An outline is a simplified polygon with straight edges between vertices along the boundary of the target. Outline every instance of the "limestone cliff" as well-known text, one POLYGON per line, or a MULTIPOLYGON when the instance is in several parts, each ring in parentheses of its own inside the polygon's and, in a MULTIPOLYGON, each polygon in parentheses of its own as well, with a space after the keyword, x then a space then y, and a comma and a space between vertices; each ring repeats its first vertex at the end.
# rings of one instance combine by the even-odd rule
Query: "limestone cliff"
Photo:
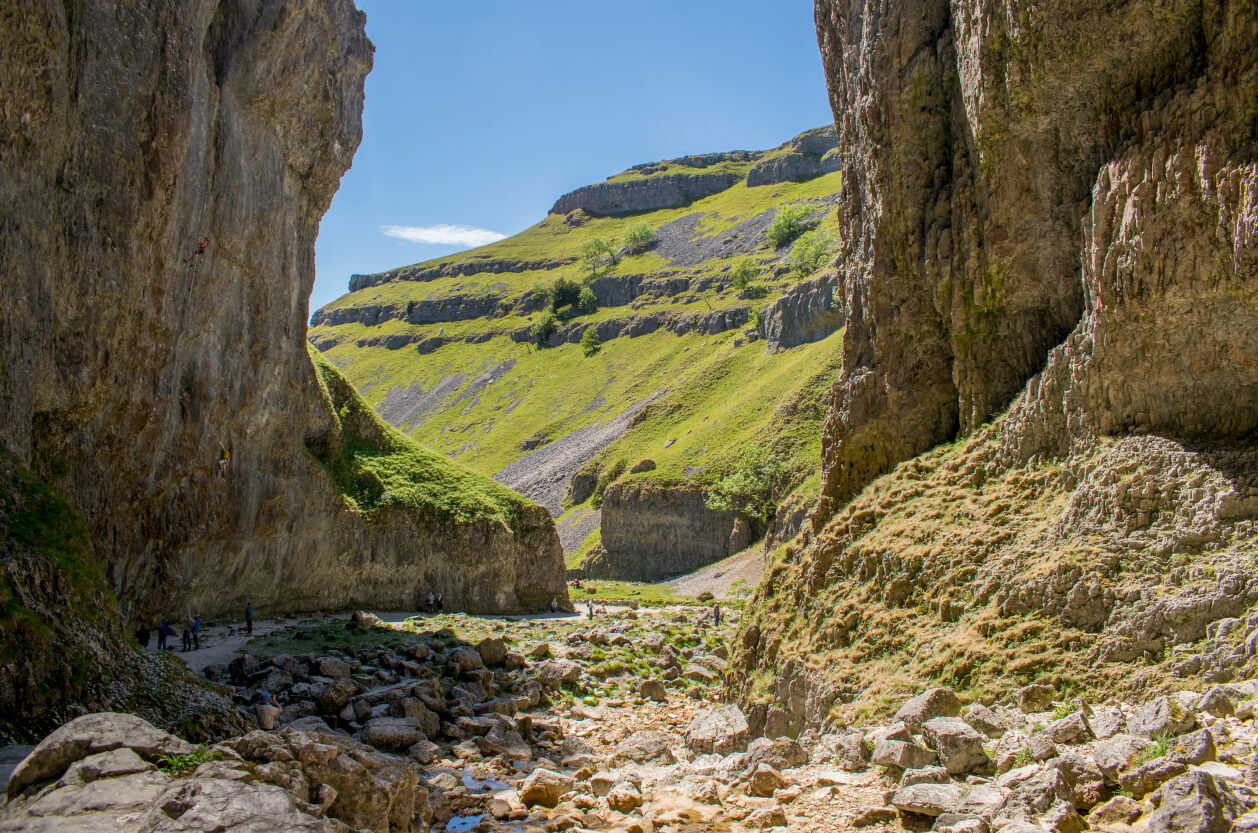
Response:
POLYGON ((512 527, 490 513, 455 524, 358 512, 310 451, 338 443, 342 430, 304 344, 317 227, 361 138, 363 82, 373 57, 360 14, 350 1, 250 2, 11 2, 0 24, 0 288, 0 442, 56 486, 85 519, 91 544, 124 616, 133 623, 198 607, 206 616, 241 610, 247 600, 266 613, 361 604, 403 604, 434 583, 452 606, 504 610, 541 605, 564 590, 557 538, 545 514, 522 508, 512 527), (231 451, 229 474, 218 477, 219 444, 231 451), (457 566, 475 553, 477 574, 464 576, 457 566), (554 556, 554 565, 539 565, 537 552, 554 556))
POLYGON ((763 613, 744 635, 743 667, 761 677, 744 691, 777 694, 780 726, 818 720, 847 702, 867 708, 892 686, 871 669, 967 685, 1059 673, 1079 684, 1148 684, 1126 664, 1138 658, 1175 673, 1227 676, 1251 657, 1201 645, 1210 621, 1236 615, 1256 599, 1243 565, 1252 551, 1254 390, 1258 353, 1258 210, 1258 17, 1247 0, 982 5, 966 0, 918 3, 817 0, 818 37, 836 118, 846 188, 839 207, 845 321, 844 370, 833 392, 823 451, 823 498, 801 548, 790 548, 762 591, 763 613), (823 671, 814 652, 831 648, 845 655, 823 671), (863 672, 841 683, 842 670, 861 659, 863 672), (964 443, 921 454, 960 435, 964 443))

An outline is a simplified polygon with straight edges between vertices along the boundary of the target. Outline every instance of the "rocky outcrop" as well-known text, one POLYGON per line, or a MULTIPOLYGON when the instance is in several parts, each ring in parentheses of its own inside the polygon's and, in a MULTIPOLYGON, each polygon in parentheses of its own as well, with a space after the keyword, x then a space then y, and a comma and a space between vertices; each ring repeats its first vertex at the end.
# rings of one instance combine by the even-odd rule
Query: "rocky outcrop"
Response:
POLYGON ((207 616, 243 609, 246 601, 280 612, 371 601, 415 601, 396 579, 418 573, 417 551, 440 580, 457 582, 463 554, 480 553, 476 581, 488 588, 476 603, 519 608, 564 591, 557 561, 545 594, 517 593, 504 568, 532 586, 542 553, 559 558, 553 527, 541 508, 523 511, 519 528, 438 522, 385 513, 368 523, 308 450, 337 444, 342 429, 307 354, 304 338, 317 226, 360 140, 363 81, 372 61, 361 15, 349 1, 239 4, 194 0, 174 5, 162 2, 50 4, 5 17, 1 26, 0 204, 8 221, 0 229, 0 284, 6 308, 0 335, 0 441, 61 491, 86 522, 89 542, 126 619, 137 624, 197 607, 207 616), (216 467, 220 443, 232 452, 227 478, 216 467))
POLYGON ((760 331, 766 342, 766 351, 771 354, 792 347, 820 340, 842 328, 843 324, 843 313, 837 275, 825 275, 796 285, 771 305, 764 314, 760 331))
MULTIPOLYGON (((1243 92, 1254 71, 1253 22, 1235 3, 1176 3, 1156 17, 1135 6, 1080 13, 1064 6, 1006 13, 947 2, 877 8, 860 0, 824 0, 817 5, 819 39, 836 117, 846 190, 840 206, 848 310, 844 366, 825 440, 826 502, 819 520, 892 464, 982 423, 1004 408, 1077 324, 1074 352, 1082 364, 1087 334, 1132 315, 1164 335, 1170 319, 1153 325, 1152 314, 1176 316, 1175 332, 1237 332, 1238 315, 1212 303, 1191 303, 1192 313, 1177 312, 1168 289, 1188 286, 1204 302, 1253 273, 1246 242, 1246 170, 1252 170, 1253 105, 1243 92), (1184 252, 1164 262, 1139 253, 1184 252), (1089 288, 1090 272, 1111 289, 1089 288), (1085 42, 1089 59, 1079 62, 1076 49, 1085 42), (1202 214, 1187 216, 1203 200, 1202 214)), ((1251 422, 1241 385, 1210 383, 1208 373, 1184 399, 1198 401, 1204 383, 1224 398, 1228 432, 1251 422)), ((1161 347, 1142 362, 1173 387, 1171 366, 1185 367, 1222 347, 1208 341, 1187 352, 1161 347)), ((1203 434, 1182 409, 1156 422, 1169 428, 1203 434)), ((1120 408, 1110 429, 1138 428, 1141 418, 1120 408)), ((1137 345, 1126 336, 1097 343, 1137 345)))
POLYGON ((500 258, 496 259, 480 257, 458 262, 444 262, 433 265, 421 264, 398 268, 380 273, 351 275, 348 291, 354 292, 374 286, 396 281, 426 282, 446 277, 487 274, 515 273, 556 269, 575 262, 576 257, 531 261, 500 258))
POLYGON ((800 153, 789 153, 763 160, 749 171, 747 179, 748 186, 754 187, 770 185, 791 181, 802 181, 840 170, 841 166, 837 155, 831 154, 821 157, 800 153))
POLYGON ((601 535, 602 551, 594 554, 583 565, 588 577, 635 581, 657 581, 693 570, 741 551, 758 537, 758 531, 736 512, 712 510, 706 506, 704 491, 697 489, 671 488, 630 482, 612 484, 606 488, 602 505, 601 535))
POLYGON ((596 216, 617 215, 682 207, 698 199, 724 190, 742 179, 739 174, 706 173, 702 174, 666 174, 621 181, 600 183, 581 188, 560 197, 550 210, 551 214, 566 214, 578 208, 596 216))
POLYGON ((368 305, 317 310, 311 317, 310 326, 333 325, 356 323, 366 326, 376 326, 385 321, 397 320, 412 324, 433 324, 481 318, 491 318, 504 312, 502 297, 491 294, 474 295, 454 295, 432 300, 409 301, 405 304, 393 305, 368 305))

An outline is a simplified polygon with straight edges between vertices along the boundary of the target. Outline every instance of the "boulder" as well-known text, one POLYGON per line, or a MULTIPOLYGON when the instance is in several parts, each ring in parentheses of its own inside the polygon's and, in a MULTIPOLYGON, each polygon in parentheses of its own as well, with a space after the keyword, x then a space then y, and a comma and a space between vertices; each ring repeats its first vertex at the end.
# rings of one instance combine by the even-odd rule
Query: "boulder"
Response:
POLYGON ((952 778, 946 767, 940 766, 929 766, 918 769, 905 770, 901 778, 898 786, 908 786, 921 783, 948 783, 952 778))
POLYGON ((941 763, 954 775, 965 774, 986 765, 991 761, 983 748, 983 737, 966 722, 956 717, 937 717, 926 721, 922 726, 922 734, 925 744, 936 751, 941 763))
POLYGON ((379 717, 368 720, 361 730, 360 737, 363 743, 383 752, 394 753, 404 753, 412 746, 421 740, 427 740, 414 721, 406 718, 379 717))
POLYGON ((641 697, 656 702, 667 702, 667 694, 666 689, 662 681, 653 678, 642 681, 638 688, 638 692, 641 697))
POLYGON ((501 665, 507 660, 507 648, 504 640, 496 637, 488 637, 478 642, 475 648, 485 666, 501 665))
POLYGON ((1027 748, 1032 759, 1036 761, 1045 761, 1058 755, 1058 750, 1049 732, 1046 730, 1034 733, 1027 741, 1027 748))
POLYGON ((1092 825, 1103 825, 1116 823, 1129 825, 1142 815, 1144 805, 1130 797, 1120 795, 1094 807, 1087 818, 1092 825))
POLYGON ((785 787, 788 783, 778 770, 766 764, 759 764, 748 778, 747 790, 750 795, 762 797, 772 796, 775 790, 785 787))
POLYGON ((1163 696, 1146 703, 1135 712, 1129 720, 1127 729, 1130 734, 1149 739, 1165 734, 1179 735, 1192 730, 1197 725, 1196 716, 1171 698, 1163 696))
POLYGON ((1176 777, 1162 788, 1159 808, 1148 818, 1147 833, 1229 833, 1233 822, 1244 812, 1243 805, 1225 784, 1220 783, 1207 773, 1194 771, 1176 777))
POLYGON ((521 785, 520 796, 523 803, 529 807, 539 805, 552 808, 558 804, 561 796, 576 788, 576 780, 568 775, 544 768, 538 768, 533 770, 521 785))
POLYGON ((876 743, 871 756, 871 761, 878 766, 894 767, 903 770, 918 769, 933 763, 937 760, 937 753, 932 750, 925 749, 915 744, 901 741, 882 740, 876 743))
POLYGON ((1196 705, 1196 710, 1220 718, 1232 716, 1236 710, 1231 698, 1224 688, 1215 686, 1202 695, 1196 705))
POLYGON ((894 716, 894 720, 902 721, 911 732, 918 732, 926 721, 936 717, 954 717, 960 714, 961 702, 957 695, 951 690, 944 688, 932 688, 904 703, 894 716))
POLYGON ((1056 804, 1065 803, 1073 813, 1073 791, 1060 771, 1052 768, 1046 768, 1038 771, 1016 784, 999 810, 999 816, 1004 818, 1030 820, 1046 813, 1056 804))
POLYGON ((1046 730, 1055 744, 1074 744, 1085 743, 1093 737, 1086 718, 1082 712, 1077 711, 1053 722, 1046 730))
POLYGON ((1096 709, 1088 719, 1089 726, 1094 736, 1098 739, 1104 740, 1126 730, 1126 718, 1118 707, 1106 707, 1096 709))
POLYGON ((989 822, 1004 805, 1012 790, 990 783, 973 784, 966 791, 957 805, 955 811, 959 815, 980 818, 989 822))
POLYGON ((448 655, 448 662, 461 672, 472 671, 484 668, 485 664, 477 650, 469 647, 458 647, 448 655))
POLYGON ((995 739, 1000 738, 1010 728, 1004 718, 991 709, 981 704, 972 704, 965 712, 962 719, 977 731, 986 736, 995 739))
POLYGON ((749 739, 749 728, 745 717, 737 705, 724 705, 702 709, 690 724, 685 734, 686 745, 696 753, 715 753, 723 756, 746 750, 749 739))
POLYGON ((954 812, 961 799, 964 788, 956 784, 940 784, 920 783, 896 789, 890 803, 902 812, 936 817, 946 813, 954 812))
POLYGON ((1078 809, 1090 808, 1100 801, 1105 791, 1104 775, 1096 764, 1084 756, 1074 753, 1066 753, 1047 762, 1046 766, 1059 770, 1074 793, 1074 806, 1078 809))
POLYGON ((353 675, 349 664, 342 660, 330 657, 322 657, 315 661, 313 671, 316 675, 336 679, 348 680, 353 675))
POLYGON ((11 798, 20 794, 29 786, 57 778, 73 763, 89 756, 126 747, 145 760, 154 761, 161 755, 190 754, 196 747, 154 727, 143 719, 127 714, 106 712, 81 716, 53 731, 13 770, 8 783, 7 795, 11 798))
POLYGON ((1182 762, 1165 757, 1160 757, 1133 769, 1120 773, 1118 777, 1119 786, 1124 791, 1139 799, 1154 791, 1163 783, 1188 771, 1188 766, 1182 762))
POLYGON ((893 822, 897 817, 897 811, 892 807, 867 807, 859 809, 852 820, 852 826, 858 828, 871 826, 886 822, 893 822))
POLYGON ((1034 684, 1023 687, 1018 693, 1018 709, 1024 714, 1042 712, 1052 708, 1054 690, 1051 686, 1034 684))
POLYGON ((787 820, 785 813, 780 807, 772 806, 755 810, 742 822, 746 827, 757 829, 763 829, 786 826, 787 820))
POLYGON ((632 733, 617 744, 613 752, 612 761, 613 766, 621 766, 630 762, 643 764, 650 763, 665 765, 676 763, 676 758, 672 751, 672 747, 685 745, 683 738, 678 734, 649 730, 632 733))
POLYGON ((537 668, 537 678, 543 685, 556 690, 563 685, 578 682, 583 674, 582 666, 570 660, 564 659, 552 659, 544 662, 537 668))
POLYGON ((1107 783, 1118 784, 1118 774, 1128 768, 1137 756, 1151 745, 1148 740, 1127 734, 1118 734, 1106 740, 1098 742, 1093 748, 1092 755, 1094 761, 1105 777, 1107 783))
POLYGON ((613 810, 623 813, 630 813, 643 804, 643 797, 637 786, 629 782, 622 782, 615 785, 606 795, 607 804, 613 810))
POLYGON ((430 765, 441 757, 441 749, 435 744, 425 738, 418 741, 406 750, 407 756, 423 765, 430 765))

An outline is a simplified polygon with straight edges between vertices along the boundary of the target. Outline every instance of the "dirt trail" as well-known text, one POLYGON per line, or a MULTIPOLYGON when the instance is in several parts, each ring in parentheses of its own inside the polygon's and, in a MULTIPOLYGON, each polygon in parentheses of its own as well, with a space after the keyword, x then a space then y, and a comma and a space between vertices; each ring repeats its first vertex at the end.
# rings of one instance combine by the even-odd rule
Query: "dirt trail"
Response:
POLYGON ((763 576, 766 560, 761 548, 758 544, 724 560, 671 580, 667 584, 678 594, 696 596, 704 592, 711 592, 715 598, 732 598, 734 585, 741 580, 748 589, 753 589, 763 576))

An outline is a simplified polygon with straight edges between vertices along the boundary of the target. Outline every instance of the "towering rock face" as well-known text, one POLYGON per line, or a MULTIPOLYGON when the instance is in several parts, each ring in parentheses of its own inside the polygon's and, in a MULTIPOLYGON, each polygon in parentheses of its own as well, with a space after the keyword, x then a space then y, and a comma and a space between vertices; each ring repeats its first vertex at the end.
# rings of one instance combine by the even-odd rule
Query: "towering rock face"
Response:
POLYGON ((895 687, 941 681, 982 694, 1033 681, 1101 688, 1150 687, 1197 674, 1214 683, 1255 672, 1255 649, 1225 636, 1258 599, 1252 568, 1258 485, 1253 439, 1258 412, 1258 20, 1252 0, 1135 0, 1125 3, 817 0, 816 15, 844 164, 846 191, 840 204, 845 323, 844 370, 833 390, 823 449, 823 496, 802 539, 786 547, 757 592, 734 662, 752 721, 792 729, 884 706, 895 687))
POLYGON ((1253 336, 1218 315, 1253 318, 1249 298, 1236 298, 1230 311, 1188 299, 1218 296, 1253 272, 1247 233, 1255 117, 1253 11, 1245 2, 1174 0, 1112 4, 1081 2, 993 6, 962 0, 919 3, 817 0, 816 19, 844 163, 846 191, 840 208, 848 312, 843 377, 836 387, 826 434, 824 500, 817 522, 897 462, 980 424, 1003 409, 1069 333, 1077 355, 1090 347, 1097 329, 1145 327, 1145 337, 1113 366, 1144 365, 1140 381, 1075 388, 1105 430, 1163 430, 1186 436, 1238 435, 1254 426, 1249 370, 1239 354, 1253 354, 1253 336), (1148 351, 1167 329, 1148 314, 1171 311, 1171 295, 1185 343, 1148 351), (1219 415, 1203 417, 1198 402, 1206 392, 1224 397, 1219 415), (1203 377, 1190 368, 1217 367, 1203 377), (1205 328, 1205 343, 1189 334, 1205 328))
POLYGON ((246 600, 269 612, 363 604, 409 605, 426 589, 444 589, 448 604, 495 611, 543 605, 564 591, 557 535, 544 511, 521 503, 512 527, 488 516, 450 523, 386 512, 367 524, 311 452, 335 446, 343 428, 332 406, 347 407, 352 391, 337 401, 317 379, 304 342, 317 227, 361 138, 363 83, 373 55, 360 14, 349 0, 50 2, 11 2, 0 20, 0 287, 0 442, 54 484, 84 517, 97 556, 124 615, 135 621, 198 607, 208 616, 243 609, 246 600), (218 477, 219 444, 231 451, 228 476, 218 477))

